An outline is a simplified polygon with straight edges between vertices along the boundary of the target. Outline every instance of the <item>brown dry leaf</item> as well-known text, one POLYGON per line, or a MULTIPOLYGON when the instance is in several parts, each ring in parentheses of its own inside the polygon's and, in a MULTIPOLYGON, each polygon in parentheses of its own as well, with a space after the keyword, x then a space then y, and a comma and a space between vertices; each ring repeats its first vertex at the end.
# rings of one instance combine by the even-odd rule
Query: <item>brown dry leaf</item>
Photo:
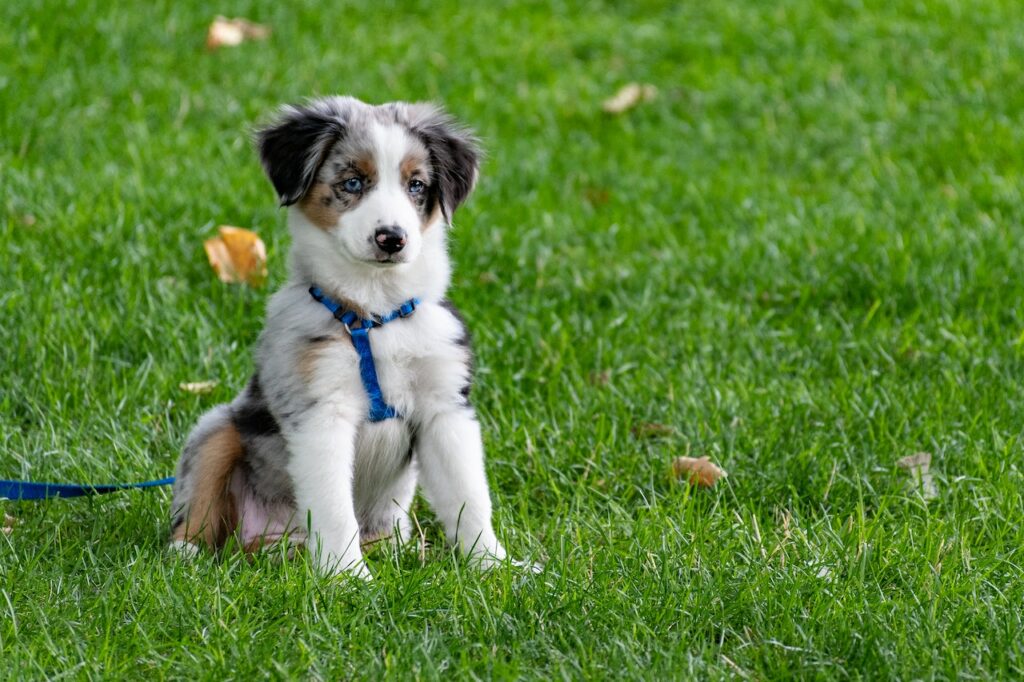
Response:
POLYGON ((690 484, 708 487, 713 486, 719 479, 728 476, 727 472, 711 461, 707 455, 698 458, 686 457, 678 457, 672 462, 673 472, 677 478, 685 477, 690 484))
POLYGON ((264 25, 251 22, 243 18, 237 18, 229 19, 222 16, 217 16, 208 28, 206 43, 207 49, 214 50, 223 47, 236 46, 247 40, 265 40, 270 34, 270 28, 264 25))
POLYGON ((603 102, 602 107, 605 112, 613 114, 620 114, 644 102, 649 102, 657 96, 657 88, 649 84, 640 84, 634 82, 624 86, 612 97, 603 102))
POLYGON ((208 381, 188 382, 183 382, 179 384, 179 389, 195 394, 205 394, 211 392, 220 383, 216 380, 206 380, 208 381))
POLYGON ((210 263, 220 280, 228 283, 245 282, 254 286, 259 286, 265 281, 267 274, 265 245, 256 233, 242 228, 227 226, 219 226, 220 236, 203 242, 210 263))
POLYGON ((0 527, 0 531, 4 534, 9 535, 13 532, 13 527, 18 522, 16 518, 8 514, 4 513, 3 517, 3 521, 4 525, 0 527))
POLYGON ((897 461, 897 465, 908 473, 911 478, 909 485, 912 491, 919 491, 925 500, 930 500, 938 498, 939 494, 930 469, 932 455, 927 452, 919 452, 912 455, 906 456, 897 461))
POLYGON ((675 428, 664 424, 647 422, 641 422, 633 425, 631 432, 635 438, 642 439, 656 438, 669 436, 675 434, 675 428))

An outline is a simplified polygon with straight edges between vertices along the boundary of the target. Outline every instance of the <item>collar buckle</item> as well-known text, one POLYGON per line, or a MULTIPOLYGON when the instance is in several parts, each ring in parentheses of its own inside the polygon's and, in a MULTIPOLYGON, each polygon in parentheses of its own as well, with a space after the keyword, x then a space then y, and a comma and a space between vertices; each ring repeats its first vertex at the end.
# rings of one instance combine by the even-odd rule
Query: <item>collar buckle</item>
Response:
POLYGON ((411 316, 415 312, 417 305, 417 299, 410 299, 407 303, 403 304, 398 310, 398 317, 402 318, 406 318, 411 316))

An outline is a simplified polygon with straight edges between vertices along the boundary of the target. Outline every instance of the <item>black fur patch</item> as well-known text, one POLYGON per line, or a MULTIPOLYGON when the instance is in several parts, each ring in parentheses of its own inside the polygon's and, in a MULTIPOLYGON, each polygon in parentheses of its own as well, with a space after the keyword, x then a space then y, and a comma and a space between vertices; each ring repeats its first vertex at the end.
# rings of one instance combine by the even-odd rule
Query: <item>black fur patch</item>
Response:
POLYGON ((345 133, 343 112, 330 106, 329 100, 304 107, 288 108, 277 122, 257 132, 257 144, 262 164, 280 198, 281 205, 286 206, 297 202, 305 195, 315 180, 317 172, 324 161, 329 150, 345 133))
POLYGON ((259 381, 258 375, 254 375, 247 389, 243 400, 233 411, 232 417, 234 424, 243 438, 251 436, 266 436, 280 433, 280 425, 267 407, 259 381))
POLYGON ((428 151, 433 176, 429 184, 428 213, 439 202, 444 219, 450 223, 453 212, 468 197, 474 186, 479 168, 480 154, 477 140, 469 131, 458 126, 451 117, 439 110, 413 123, 412 130, 422 140, 428 151))

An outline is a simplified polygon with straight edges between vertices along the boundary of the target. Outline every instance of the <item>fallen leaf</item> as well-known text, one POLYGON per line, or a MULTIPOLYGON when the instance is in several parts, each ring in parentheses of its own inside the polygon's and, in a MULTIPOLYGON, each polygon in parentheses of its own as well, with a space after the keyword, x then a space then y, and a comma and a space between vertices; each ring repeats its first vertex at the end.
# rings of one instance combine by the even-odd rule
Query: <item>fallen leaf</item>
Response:
POLYGON ((657 88, 649 84, 629 83, 621 88, 615 95, 603 102, 602 107, 605 112, 613 114, 620 114, 636 106, 641 103, 653 100, 657 95, 657 88))
POLYGON ((16 518, 8 514, 4 513, 3 518, 4 527, 0 527, 0 532, 6 535, 10 535, 13 531, 13 527, 17 522, 16 518))
POLYGON ((909 486, 912 491, 919 491, 925 500, 932 500, 939 497, 939 493, 930 470, 931 454, 927 452, 919 452, 912 455, 906 456, 897 461, 897 466, 906 471, 910 476, 909 486))
POLYGON ((183 382, 179 384, 179 389, 195 394, 205 394, 210 392, 220 383, 216 380, 206 380, 208 381, 190 382, 183 382))
POLYGON ((713 486, 719 479, 728 476, 727 472, 711 461, 707 455, 698 458, 686 457, 679 457, 674 460, 672 465, 674 474, 678 478, 686 477, 688 482, 692 485, 697 485, 707 487, 713 486))
POLYGON ((208 28, 206 43, 207 49, 214 50, 223 47, 236 46, 247 40, 265 40, 270 34, 270 28, 264 25, 254 23, 242 18, 229 19, 222 16, 217 16, 208 28))
POLYGON ((220 236, 205 241, 204 246, 209 262, 221 281, 229 283, 244 282, 254 286, 259 286, 265 281, 267 274, 265 245, 256 233, 242 228, 227 226, 219 226, 220 236))
POLYGON ((676 430, 672 427, 664 424, 647 422, 641 422, 633 425, 631 432, 633 436, 639 439, 644 439, 662 437, 673 435, 676 430))

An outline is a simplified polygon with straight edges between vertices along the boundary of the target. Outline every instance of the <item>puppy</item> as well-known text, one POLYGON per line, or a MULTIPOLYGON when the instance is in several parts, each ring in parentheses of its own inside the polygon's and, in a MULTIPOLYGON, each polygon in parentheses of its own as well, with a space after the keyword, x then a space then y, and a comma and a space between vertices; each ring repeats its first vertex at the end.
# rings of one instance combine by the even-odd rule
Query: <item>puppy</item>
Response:
POLYGON ((479 153, 476 138, 434 105, 398 103, 372 106, 349 97, 330 97, 282 110, 277 121, 257 134, 261 162, 287 212, 292 241, 288 281, 269 301, 251 381, 233 401, 206 412, 190 434, 177 465, 172 506, 172 546, 193 554, 201 545, 217 551, 233 537, 247 553, 284 538, 305 545, 323 573, 349 572, 369 578, 360 545, 393 534, 410 536, 409 508, 418 482, 451 541, 485 567, 507 558, 494 530, 479 422, 469 399, 472 365, 467 329, 445 294, 451 275, 445 235, 454 212, 469 196, 478 177, 479 153))

